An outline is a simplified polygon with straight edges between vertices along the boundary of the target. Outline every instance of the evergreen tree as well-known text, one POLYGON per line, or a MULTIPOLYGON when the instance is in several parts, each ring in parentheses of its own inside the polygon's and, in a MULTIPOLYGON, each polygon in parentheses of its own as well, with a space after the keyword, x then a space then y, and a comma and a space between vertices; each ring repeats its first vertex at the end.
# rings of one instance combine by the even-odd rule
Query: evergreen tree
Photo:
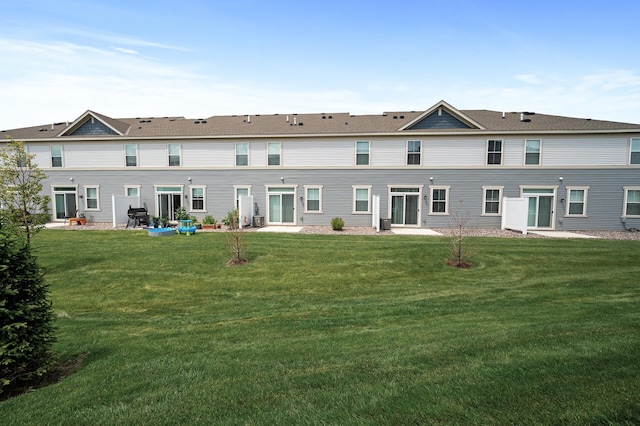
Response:
POLYGON ((38 267, 29 247, 24 240, 0 229, 0 394, 28 384, 47 372, 53 361, 51 346, 55 340, 53 332, 53 316, 51 304, 48 299, 48 287, 44 282, 43 275, 38 267))

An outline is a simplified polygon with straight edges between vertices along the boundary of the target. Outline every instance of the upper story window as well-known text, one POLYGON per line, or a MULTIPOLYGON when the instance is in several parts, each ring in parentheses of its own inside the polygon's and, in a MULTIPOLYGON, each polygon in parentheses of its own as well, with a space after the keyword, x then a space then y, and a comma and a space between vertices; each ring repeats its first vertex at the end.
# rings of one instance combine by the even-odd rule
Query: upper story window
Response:
POLYGON ((502 165, 502 146, 503 140, 488 140, 487 145, 487 165, 502 165))
POLYGON ((248 143, 235 143, 235 166, 248 166, 249 148, 248 143))
POLYGON ((566 204, 567 206, 565 216, 586 216, 587 208, 587 201, 588 187, 567 187, 567 197, 566 204))
POLYGON ((322 213, 322 186, 305 186, 305 213, 322 213))
POLYGON ((281 142, 270 142, 267 144, 268 166, 281 166, 281 142))
POLYGON ((632 138, 630 144, 630 164, 640 164, 640 138, 632 138))
POLYGON ((137 166, 137 145, 135 144, 129 144, 125 145, 125 163, 127 167, 133 167, 137 166))
POLYGON ((421 165, 421 141, 407 141, 407 165, 421 165))
POLYGON ((369 141, 356 141, 356 165, 369 165, 370 151, 370 145, 369 141))
POLYGON ((51 167, 62 167, 63 165, 62 146, 60 145, 53 145, 55 146, 51 146, 51 167))
POLYGON ((85 210, 99 210, 99 186, 85 186, 85 210))
POLYGON ((370 213, 370 200, 371 186, 353 186, 353 199, 354 197, 353 212, 356 213, 370 213))
POLYGON ((525 140, 525 165, 541 165, 541 140, 537 139, 530 140, 525 140))
POLYGON ((169 165, 170 167, 175 166, 180 166, 181 164, 180 151, 180 144, 168 144, 168 157, 169 165))

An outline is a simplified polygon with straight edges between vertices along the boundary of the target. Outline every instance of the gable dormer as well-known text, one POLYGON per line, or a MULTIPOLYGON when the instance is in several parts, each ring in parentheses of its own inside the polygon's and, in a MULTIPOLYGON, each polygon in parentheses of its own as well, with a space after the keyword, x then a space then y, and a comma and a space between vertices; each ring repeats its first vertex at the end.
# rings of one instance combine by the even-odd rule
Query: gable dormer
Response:
POLYGON ((467 116, 444 101, 441 101, 436 104, 399 129, 400 131, 407 130, 452 129, 485 129, 484 126, 467 116))
POLYGON ((119 121, 91 111, 87 111, 81 116, 67 127, 64 131, 59 134, 58 137, 73 136, 122 136, 127 133, 130 126, 126 123, 119 121))

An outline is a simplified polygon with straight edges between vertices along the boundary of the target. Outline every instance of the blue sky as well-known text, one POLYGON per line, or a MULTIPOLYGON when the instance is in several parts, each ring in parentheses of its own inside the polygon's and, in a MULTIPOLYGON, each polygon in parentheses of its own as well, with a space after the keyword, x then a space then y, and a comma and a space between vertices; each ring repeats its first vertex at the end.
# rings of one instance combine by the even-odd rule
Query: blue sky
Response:
POLYGON ((215 115, 321 112, 350 112, 354 114, 378 114, 384 111, 423 110, 443 99, 459 109, 490 109, 500 111, 526 111, 589 118, 640 123, 640 2, 633 0, 594 1, 588 0, 484 1, 480 0, 368 1, 161 1, 0 0, 0 57, 0 130, 75 119, 88 109, 113 117, 166 116, 206 117, 215 115))

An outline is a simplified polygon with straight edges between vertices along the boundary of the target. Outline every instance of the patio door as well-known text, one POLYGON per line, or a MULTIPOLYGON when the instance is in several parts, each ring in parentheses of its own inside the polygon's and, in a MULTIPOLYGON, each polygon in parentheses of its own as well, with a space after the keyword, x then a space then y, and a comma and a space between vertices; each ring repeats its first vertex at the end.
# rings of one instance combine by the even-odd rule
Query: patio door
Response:
POLYGON ((175 211, 181 207, 182 191, 182 187, 179 186, 175 187, 156 187, 157 201, 156 212, 159 218, 167 218, 170 220, 175 220, 175 211))
POLYGON ((391 199, 390 210, 391 221, 392 225, 405 226, 419 226, 420 210, 420 194, 421 188, 417 187, 391 187, 390 190, 391 199))
POLYGON ((294 225, 295 223, 295 187, 269 187, 267 191, 268 193, 268 214, 267 223, 271 224, 294 225))
POLYGON ((76 187, 53 187, 53 207, 55 220, 64 220, 68 218, 75 217, 78 210, 77 205, 77 191, 76 187))
POLYGON ((522 194, 528 198, 528 212, 527 227, 533 229, 554 229, 555 219, 554 204, 555 206, 555 189, 524 189, 522 194))

